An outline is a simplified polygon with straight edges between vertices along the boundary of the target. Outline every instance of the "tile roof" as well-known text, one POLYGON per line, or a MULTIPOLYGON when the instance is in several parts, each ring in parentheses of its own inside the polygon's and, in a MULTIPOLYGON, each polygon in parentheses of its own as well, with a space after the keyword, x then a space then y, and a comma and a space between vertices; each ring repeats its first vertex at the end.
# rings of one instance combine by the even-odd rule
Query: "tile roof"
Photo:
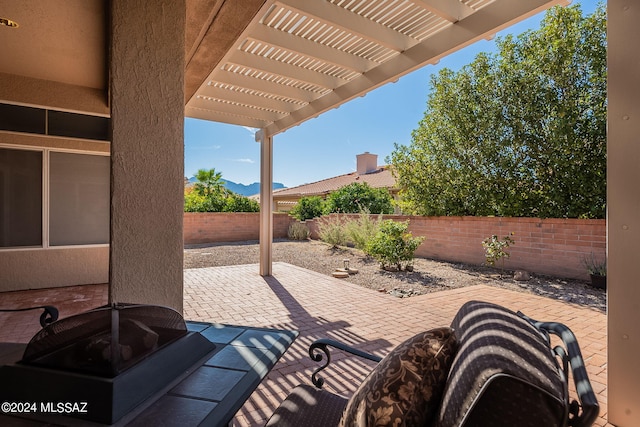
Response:
POLYGON ((374 188, 386 188, 390 189, 395 187, 396 181, 389 167, 383 166, 374 171, 360 175, 356 172, 351 173, 329 178, 319 181, 294 187, 276 190, 272 193, 274 198, 301 197, 327 194, 349 184, 356 182, 365 182, 370 186, 374 188))

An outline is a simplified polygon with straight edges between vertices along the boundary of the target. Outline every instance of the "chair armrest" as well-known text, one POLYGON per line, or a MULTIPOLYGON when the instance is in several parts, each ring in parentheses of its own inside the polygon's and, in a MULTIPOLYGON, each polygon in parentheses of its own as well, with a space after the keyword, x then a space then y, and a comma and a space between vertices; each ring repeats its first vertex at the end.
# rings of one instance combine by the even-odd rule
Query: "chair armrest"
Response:
POLYGON ((595 394, 589 380, 585 364, 579 346, 577 339, 573 333, 566 325, 556 322, 540 322, 530 318, 518 311, 519 315, 530 323, 544 335, 550 344, 549 334, 553 334, 557 336, 562 340, 564 347, 560 346, 556 346, 552 351, 562 360, 565 379, 567 383, 569 375, 569 365, 578 396, 579 401, 572 401, 569 407, 570 416, 568 425, 578 427, 587 426, 591 426, 599 414, 599 405, 595 394))
POLYGON ((353 355, 376 362, 380 362, 382 358, 378 356, 362 351, 338 341, 323 338, 317 340, 312 343, 309 349, 309 355, 311 359, 317 362, 321 362, 325 356, 326 358, 325 363, 313 372, 311 379, 312 383, 318 388, 322 388, 325 380, 317 374, 326 368, 331 362, 331 356, 329 346, 353 355))

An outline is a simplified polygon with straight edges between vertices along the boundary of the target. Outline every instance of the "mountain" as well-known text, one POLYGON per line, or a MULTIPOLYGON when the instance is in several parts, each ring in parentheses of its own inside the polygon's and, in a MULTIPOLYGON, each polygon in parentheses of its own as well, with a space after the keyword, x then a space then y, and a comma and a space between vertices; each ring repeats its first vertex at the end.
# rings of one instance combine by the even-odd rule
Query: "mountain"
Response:
MULTIPOLYGON (((259 193, 260 189, 260 182, 255 182, 249 185, 241 184, 233 182, 228 180, 222 179, 225 187, 229 190, 241 195, 245 196, 249 196, 254 195, 259 193)), ((278 189, 285 188, 284 184, 273 182, 273 190, 278 189)), ((194 183, 198 181, 194 176, 188 179, 189 183, 194 183)))
MULTIPOLYGON (((237 183, 223 179, 222 181, 225 183, 225 187, 229 190, 244 196, 251 196, 260 193, 260 182, 255 182, 249 185, 246 185, 237 183)), ((284 184, 273 182, 273 189, 285 188, 284 184)))

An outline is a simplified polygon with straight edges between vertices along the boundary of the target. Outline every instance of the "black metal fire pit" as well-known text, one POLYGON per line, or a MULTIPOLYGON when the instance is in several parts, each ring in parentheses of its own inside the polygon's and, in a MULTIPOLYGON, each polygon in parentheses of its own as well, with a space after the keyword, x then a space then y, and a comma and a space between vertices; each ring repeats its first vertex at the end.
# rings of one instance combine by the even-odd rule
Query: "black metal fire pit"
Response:
POLYGON ((1 398, 6 401, 34 402, 38 404, 81 403, 85 410, 69 411, 67 415, 111 425, 150 398, 168 387, 215 350, 215 345, 196 332, 188 332, 182 315, 169 308, 149 305, 114 305, 97 309, 57 321, 45 327, 31 339, 20 362, 0 367, 1 398))

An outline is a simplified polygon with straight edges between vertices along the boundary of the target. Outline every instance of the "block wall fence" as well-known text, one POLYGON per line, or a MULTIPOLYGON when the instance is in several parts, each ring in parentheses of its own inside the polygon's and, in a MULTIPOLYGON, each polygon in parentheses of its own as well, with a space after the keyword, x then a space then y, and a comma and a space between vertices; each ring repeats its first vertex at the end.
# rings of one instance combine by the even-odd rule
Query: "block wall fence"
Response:
MULTIPOLYGON (((398 221, 409 221, 409 229, 415 237, 424 235, 425 239, 416 252, 417 257, 479 265, 485 261, 481 241, 495 233, 500 238, 511 233, 515 243, 509 248, 510 258, 505 261, 505 269, 522 269, 531 272, 565 278, 588 279, 588 274, 583 262, 585 257, 593 256, 602 261, 606 255, 606 220, 514 218, 492 217, 430 217, 385 215, 383 219, 392 219, 398 221)), ((259 215, 255 213, 185 213, 184 228, 184 244, 257 240, 259 235, 259 215)), ((274 238, 286 238, 289 225, 298 220, 286 214, 276 213, 274 217, 274 238)), ((311 231, 311 238, 318 239, 317 219, 305 221, 311 231)), ((339 215, 333 214, 328 217, 355 218, 358 215, 339 215)))
MULTIPOLYGON (((253 240, 258 240, 260 223, 259 213, 198 213, 184 212, 183 237, 184 244, 199 244, 219 242, 231 242, 253 240)), ((289 225, 297 220, 285 213, 273 213, 273 238, 286 238, 289 225)))

